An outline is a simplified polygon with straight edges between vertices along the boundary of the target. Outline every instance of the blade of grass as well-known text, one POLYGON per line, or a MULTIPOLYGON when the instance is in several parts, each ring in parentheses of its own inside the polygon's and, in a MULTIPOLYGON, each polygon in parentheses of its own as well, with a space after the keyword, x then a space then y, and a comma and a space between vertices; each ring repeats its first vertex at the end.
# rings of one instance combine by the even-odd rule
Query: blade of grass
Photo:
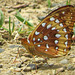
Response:
POLYGON ((9 15, 9 33, 11 36, 11 17, 9 15))
POLYGON ((13 19, 13 21, 12 32, 14 32, 15 24, 13 19))
POLYGON ((70 0, 67 0, 66 5, 70 5, 70 0))
POLYGON ((4 16, 2 11, 0 9, 0 29, 2 27, 4 20, 4 16))
POLYGON ((20 32, 23 26, 24 25, 21 25, 18 31, 19 32, 20 32))
POLYGON ((47 0, 48 4, 49 9, 51 6, 51 0, 47 0))
POLYGON ((3 29, 9 32, 9 30, 3 27, 2 26, 3 29))

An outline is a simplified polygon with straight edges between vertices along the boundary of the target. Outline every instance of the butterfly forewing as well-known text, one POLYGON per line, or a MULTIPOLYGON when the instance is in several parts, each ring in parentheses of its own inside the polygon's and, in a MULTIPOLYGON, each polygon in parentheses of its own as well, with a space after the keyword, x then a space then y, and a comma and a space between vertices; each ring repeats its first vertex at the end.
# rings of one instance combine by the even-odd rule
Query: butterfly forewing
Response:
POLYGON ((43 20, 33 31, 29 36, 28 40, 31 42, 34 47, 36 52, 37 52, 39 53, 34 53, 41 56, 56 57, 64 55, 68 54, 66 53, 70 50, 71 40, 71 36, 72 36, 71 34, 73 30, 73 26, 75 22, 75 8, 73 6, 69 5, 61 7, 56 10, 53 11, 53 12, 46 16, 45 20, 44 18, 43 20))

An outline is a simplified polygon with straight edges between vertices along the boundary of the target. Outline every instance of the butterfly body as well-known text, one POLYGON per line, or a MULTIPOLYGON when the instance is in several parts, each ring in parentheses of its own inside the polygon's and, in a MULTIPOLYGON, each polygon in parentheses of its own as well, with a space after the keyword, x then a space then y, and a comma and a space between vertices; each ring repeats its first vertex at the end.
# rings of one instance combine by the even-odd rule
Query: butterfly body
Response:
POLYGON ((75 8, 73 6, 69 5, 65 6, 59 8, 48 15, 47 14, 46 18, 41 21, 39 25, 37 25, 37 26, 32 32, 29 36, 28 39, 21 39, 21 42, 24 47, 33 55, 43 56, 48 57, 52 57, 50 58, 55 57, 59 57, 67 54, 70 49, 71 45, 71 39, 73 30, 73 26, 75 22, 75 8))

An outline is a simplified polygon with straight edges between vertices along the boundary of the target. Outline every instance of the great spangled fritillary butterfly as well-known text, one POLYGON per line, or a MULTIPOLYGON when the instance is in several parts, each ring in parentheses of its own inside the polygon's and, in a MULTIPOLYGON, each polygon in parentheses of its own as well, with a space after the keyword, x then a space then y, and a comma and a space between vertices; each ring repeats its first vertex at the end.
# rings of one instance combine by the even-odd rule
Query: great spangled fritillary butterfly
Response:
POLYGON ((75 8, 71 5, 68 5, 61 7, 55 10, 48 15, 43 19, 39 25, 37 25, 37 26, 32 32, 29 36, 28 39, 24 38, 25 39, 21 39, 21 42, 24 47, 33 55, 43 56, 48 57, 57 57, 62 56, 67 54, 70 49, 71 45, 71 38, 72 34, 71 34, 73 30, 73 26, 75 22, 75 8))

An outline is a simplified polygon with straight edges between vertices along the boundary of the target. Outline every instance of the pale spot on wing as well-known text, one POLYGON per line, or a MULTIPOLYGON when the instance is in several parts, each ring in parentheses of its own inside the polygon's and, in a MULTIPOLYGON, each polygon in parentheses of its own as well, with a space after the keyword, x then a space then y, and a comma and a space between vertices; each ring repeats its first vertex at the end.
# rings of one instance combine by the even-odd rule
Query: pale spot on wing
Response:
POLYGON ((48 37, 46 36, 44 36, 44 40, 48 40, 48 37))
POLYGON ((56 35, 54 36, 58 38, 62 36, 60 34, 56 34, 56 35))
POLYGON ((27 39, 28 43, 30 43, 29 39, 28 41, 27 39))
POLYGON ((65 11, 63 11, 62 14, 65 14, 65 11))
POLYGON ((68 34, 67 34, 65 36, 68 40, 68 34))
POLYGON ((36 42, 33 43, 36 44, 36 42))
POLYGON ((57 28, 55 27, 54 27, 50 30, 55 30, 57 28))
POLYGON ((35 35, 39 35, 41 33, 36 31, 35 30, 35 35))
POLYGON ((42 45, 39 45, 41 44, 37 45, 39 47, 42 45))
POLYGON ((68 41, 65 42, 66 48, 68 44, 68 41))
POLYGON ((50 21, 54 21, 55 19, 56 18, 52 17, 51 16, 50 21))
POLYGON ((61 22, 57 19, 54 21, 57 23, 61 22))
POLYGON ((58 40, 53 41, 56 43, 54 44, 58 44, 58 40))
POLYGON ((54 48, 57 50, 58 48, 59 47, 54 48))
POLYGON ((35 38, 33 38, 33 41, 35 41, 35 38))
POLYGON ((46 23, 42 23, 42 27, 45 27, 46 23))
POLYGON ((56 31, 59 32, 59 30, 56 31))
POLYGON ((38 41, 40 41, 40 38, 38 38, 38 41))
POLYGON ((45 51, 48 51, 46 48, 45 51))
POLYGON ((50 45, 46 44, 46 48, 49 48, 49 46, 50 45))
POLYGON ((66 52, 66 49, 63 50, 66 52))
POLYGON ((47 29, 51 28, 51 24, 49 24, 48 26, 47 24, 47 29))
POLYGON ((66 28, 63 28, 63 31, 66 32, 67 32, 66 28))
POLYGON ((62 27, 63 27, 63 24, 62 23, 58 24, 62 27))

